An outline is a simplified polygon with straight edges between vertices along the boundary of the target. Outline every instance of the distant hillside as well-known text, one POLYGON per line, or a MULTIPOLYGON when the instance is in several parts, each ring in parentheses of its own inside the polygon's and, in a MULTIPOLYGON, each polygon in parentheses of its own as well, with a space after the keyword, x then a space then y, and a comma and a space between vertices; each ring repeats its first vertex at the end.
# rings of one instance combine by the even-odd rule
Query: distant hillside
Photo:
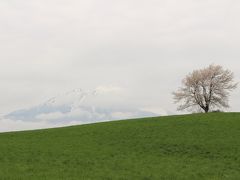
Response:
POLYGON ((62 179, 71 180, 88 179, 101 179, 107 180, 115 179, 128 180, 138 179, 136 180, 183 179, 197 179, 201 180, 206 179, 240 179, 240 113, 212 113, 210 114, 196 114, 192 115, 160 117, 110 122, 61 128, 0 134, 0 179, 22 179, 26 180, 43 179, 57 180, 62 179))

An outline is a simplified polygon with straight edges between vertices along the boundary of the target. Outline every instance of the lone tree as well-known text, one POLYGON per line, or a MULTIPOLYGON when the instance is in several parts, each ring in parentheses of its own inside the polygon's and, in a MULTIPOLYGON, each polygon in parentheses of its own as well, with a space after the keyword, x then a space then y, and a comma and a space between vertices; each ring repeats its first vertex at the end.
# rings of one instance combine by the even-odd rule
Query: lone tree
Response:
POLYGON ((197 108, 207 113, 214 108, 229 108, 228 101, 229 95, 231 91, 237 87, 237 83, 234 83, 233 78, 234 80, 234 73, 229 70, 225 70, 222 66, 216 65, 210 65, 209 67, 202 69, 194 71, 185 77, 182 82, 182 87, 177 91, 173 93, 175 101, 175 103, 181 103, 177 110, 183 110, 187 109, 192 110, 195 108, 197 108))

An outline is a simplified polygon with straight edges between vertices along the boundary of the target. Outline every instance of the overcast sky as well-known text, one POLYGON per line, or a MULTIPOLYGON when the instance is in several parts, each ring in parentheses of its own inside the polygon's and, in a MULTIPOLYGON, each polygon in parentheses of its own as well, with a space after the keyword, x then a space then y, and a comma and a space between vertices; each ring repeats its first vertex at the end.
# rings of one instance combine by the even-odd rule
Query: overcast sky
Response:
MULTIPOLYGON (((130 97, 129 101, 134 101, 141 106, 149 106, 162 108, 172 112, 176 112, 176 107, 173 103, 171 92, 175 90, 180 86, 181 80, 186 74, 194 69, 205 67, 212 63, 219 64, 235 72, 236 81, 240 81, 240 26, 239 22, 240 14, 240 1, 236 0, 123 0, 28 0, 21 1, 16 0, 0 0, 0 80, 1 84, 0 93, 0 113, 4 114, 16 109, 32 106, 60 93, 79 88, 90 90, 100 86, 113 86, 124 88, 130 97)), ((230 103, 232 107, 230 111, 240 111, 240 92, 239 87, 232 95, 230 103)))

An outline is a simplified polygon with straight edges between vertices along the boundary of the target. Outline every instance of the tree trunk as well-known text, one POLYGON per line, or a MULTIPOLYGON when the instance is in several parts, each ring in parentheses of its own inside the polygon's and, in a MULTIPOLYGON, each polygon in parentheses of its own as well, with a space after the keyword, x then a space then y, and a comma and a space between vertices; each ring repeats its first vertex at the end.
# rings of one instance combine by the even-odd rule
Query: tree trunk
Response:
POLYGON ((205 113, 208 113, 209 111, 209 107, 208 106, 204 108, 205 113))

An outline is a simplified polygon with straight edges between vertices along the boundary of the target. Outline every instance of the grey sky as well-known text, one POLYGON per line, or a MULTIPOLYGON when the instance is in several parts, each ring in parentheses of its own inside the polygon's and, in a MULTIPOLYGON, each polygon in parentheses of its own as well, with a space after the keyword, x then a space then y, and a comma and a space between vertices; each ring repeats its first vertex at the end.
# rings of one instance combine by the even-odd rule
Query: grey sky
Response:
MULTIPOLYGON (((60 93, 76 88, 93 89, 99 86, 111 85, 125 88, 128 92, 130 99, 141 106, 158 106, 175 113, 176 106, 172 103, 172 93, 179 85, 184 75, 196 68, 207 66, 212 63, 219 64, 234 71, 236 77, 236 81, 240 81, 240 26, 239 22, 240 12, 240 2, 236 0, 126 0, 119 1, 115 0, 27 0, 23 1, 13 0, 0 0, 0 79, 1 83, 0 94, 0 110, 1 114, 17 109, 34 105, 60 93)), ((239 87, 233 94, 231 100, 232 111, 240 111, 240 92, 239 87)))

